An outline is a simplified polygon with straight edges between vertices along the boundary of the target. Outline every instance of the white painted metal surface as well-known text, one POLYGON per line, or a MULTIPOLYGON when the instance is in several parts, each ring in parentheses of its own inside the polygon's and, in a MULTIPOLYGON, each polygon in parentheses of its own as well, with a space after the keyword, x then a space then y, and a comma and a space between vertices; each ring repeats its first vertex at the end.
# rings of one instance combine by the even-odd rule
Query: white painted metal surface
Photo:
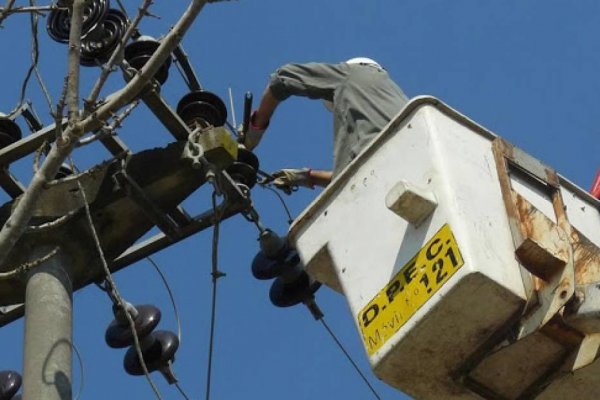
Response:
MULTIPOLYGON (((547 366, 569 353, 563 345, 545 337, 527 336, 537 347, 520 340, 507 355, 498 350, 507 344, 492 338, 499 333, 506 334, 506 327, 518 326, 519 319, 536 301, 531 274, 521 266, 515 255, 515 246, 492 147, 494 135, 434 98, 421 97, 413 100, 304 212, 290 229, 290 238, 294 242, 309 273, 346 297, 374 371, 384 381, 419 399, 469 399, 485 397, 487 391, 515 398, 538 384, 547 366), (389 207, 407 188, 419 188, 408 191, 412 198, 434 199, 437 204, 419 224, 410 223, 389 207), (535 371, 517 380, 516 375, 521 368, 535 371), (493 343, 496 347, 486 348, 486 343, 493 343)), ((598 202, 562 178, 561 192, 571 224, 596 246, 600 246, 600 216, 598 202)), ((581 373, 553 380, 552 391, 562 393, 566 388, 578 398, 590 398, 589 393, 600 393, 600 381, 591 379, 599 367, 597 362, 581 373)), ((526 180, 510 177, 512 188, 552 221, 556 222, 551 198, 526 180)))

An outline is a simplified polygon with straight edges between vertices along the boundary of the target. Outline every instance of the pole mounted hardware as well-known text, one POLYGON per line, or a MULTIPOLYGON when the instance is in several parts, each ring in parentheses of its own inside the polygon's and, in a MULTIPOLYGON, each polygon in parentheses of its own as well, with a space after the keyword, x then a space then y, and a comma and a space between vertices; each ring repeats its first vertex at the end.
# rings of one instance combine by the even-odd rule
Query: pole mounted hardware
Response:
MULTIPOLYGON (((101 23, 109 12, 110 4, 110 0, 91 0, 86 2, 83 13, 83 19, 81 36, 83 40, 89 36, 94 34, 97 30, 101 29, 101 23)), ((58 9, 50 12, 47 22, 47 29, 48 33, 53 40, 63 43, 68 43, 70 30, 70 14, 68 10, 64 9, 58 9)), ((66 1, 59 1, 58 6, 67 6, 66 1)))
POLYGON ((190 129, 204 128, 210 125, 217 127, 223 126, 227 119, 227 110, 223 101, 216 95, 208 91, 192 91, 180 99, 177 106, 177 113, 190 129))
POLYGON ((108 327, 105 334, 106 343, 112 348, 122 348, 129 347, 124 359, 124 368, 128 374, 137 376, 145 374, 143 369, 134 344, 134 336, 124 312, 128 312, 134 321, 136 335, 138 336, 142 356, 148 372, 160 371, 170 385, 178 381, 170 368, 179 345, 179 339, 175 333, 168 331, 154 331, 161 319, 161 311, 153 305, 140 305, 135 307, 127 303, 124 310, 117 306, 113 306, 113 311, 115 318, 108 327))
POLYGON ((22 383, 22 378, 20 374, 14 371, 8 370, 0 371, 0 400, 16 400, 21 398, 21 396, 16 394, 20 388, 22 383))
POLYGON ((250 189, 257 183, 257 173, 259 169, 259 161, 255 154, 241 146, 238 149, 238 156, 236 161, 226 170, 233 180, 244 185, 250 189))
MULTIPOLYGON (((86 3, 83 14, 81 53, 80 64, 84 66, 98 66, 107 62, 123 37, 127 29, 127 16, 117 9, 110 9, 110 0, 91 0, 86 3)), ((61 43, 68 43, 70 30, 70 16, 68 10, 58 9, 51 12, 48 17, 47 30, 50 37, 54 40, 61 43)))
POLYGON ((125 34, 127 27, 127 17, 121 11, 114 9, 109 9, 105 17, 99 22, 99 27, 84 39, 82 40, 81 51, 80 64, 84 66, 96 66, 101 65, 107 62, 125 34))
POLYGON ((306 272, 297 251, 291 247, 287 239, 281 237, 267 228, 259 235, 260 250, 252 261, 252 273, 255 278, 261 280, 276 279, 271 287, 269 295, 271 302, 278 307, 289 307, 301 303, 310 304, 314 303, 314 294, 321 286, 320 282, 312 281, 306 272))
POLYGON ((17 124, 13 120, 8 118, 4 116, 0 116, 0 148, 3 148, 21 139, 22 135, 21 130, 17 124))
MULTIPOLYGON (((132 67, 138 70, 142 68, 149 60, 160 45, 160 42, 149 36, 141 36, 136 40, 125 47, 124 54, 125 59, 130 65, 132 67)), ((162 86, 166 82, 172 61, 172 57, 170 55, 161 66, 154 77, 162 86)))

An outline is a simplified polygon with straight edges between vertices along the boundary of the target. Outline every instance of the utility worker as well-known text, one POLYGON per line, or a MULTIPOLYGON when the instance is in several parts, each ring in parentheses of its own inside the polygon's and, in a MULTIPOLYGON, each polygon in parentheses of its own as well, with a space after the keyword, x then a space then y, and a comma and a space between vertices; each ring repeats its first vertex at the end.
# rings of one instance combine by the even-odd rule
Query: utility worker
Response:
POLYGON ((258 109, 252 113, 250 126, 244 140, 245 147, 251 150, 257 146, 269 124, 270 119, 280 102, 293 95, 323 100, 327 108, 333 112, 334 124, 334 171, 313 170, 308 168, 296 169, 282 169, 272 175, 276 178, 273 182, 276 186, 289 192, 294 185, 313 188, 315 185, 324 187, 372 140, 403 107, 408 100, 405 94, 390 78, 387 72, 375 61, 368 58, 360 57, 336 64, 320 63, 288 64, 281 67, 273 73, 261 99, 258 109))

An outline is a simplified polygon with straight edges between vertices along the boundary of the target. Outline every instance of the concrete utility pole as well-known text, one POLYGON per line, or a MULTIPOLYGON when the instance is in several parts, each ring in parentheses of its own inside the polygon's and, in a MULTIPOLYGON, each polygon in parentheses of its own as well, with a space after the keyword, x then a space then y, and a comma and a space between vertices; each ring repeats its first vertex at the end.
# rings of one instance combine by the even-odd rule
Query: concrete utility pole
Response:
MULTIPOLYGON (((64 267, 67 258, 59 252, 31 270, 26 282, 25 319, 24 384, 23 399, 28 400, 42 399, 47 400, 72 400, 72 286, 70 278, 64 267)), ((31 260, 35 260, 45 256, 54 249, 48 246, 42 246, 32 254, 31 260)))

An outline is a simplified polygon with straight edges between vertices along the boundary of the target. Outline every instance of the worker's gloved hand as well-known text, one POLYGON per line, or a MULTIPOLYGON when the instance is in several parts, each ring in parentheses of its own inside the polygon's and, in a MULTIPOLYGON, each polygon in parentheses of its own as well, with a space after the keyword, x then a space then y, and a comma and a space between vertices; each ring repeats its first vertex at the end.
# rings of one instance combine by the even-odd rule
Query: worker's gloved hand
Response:
POLYGON ((271 183, 288 194, 300 187, 305 187, 314 189, 314 183, 311 174, 311 169, 307 168, 303 168, 299 169, 282 169, 273 173, 272 175, 275 179, 271 183))
POLYGON ((255 125, 256 110, 254 111, 251 116, 249 125, 248 130, 245 134, 243 143, 247 150, 253 150, 259 143, 265 131, 268 126, 268 124, 262 128, 255 125))

